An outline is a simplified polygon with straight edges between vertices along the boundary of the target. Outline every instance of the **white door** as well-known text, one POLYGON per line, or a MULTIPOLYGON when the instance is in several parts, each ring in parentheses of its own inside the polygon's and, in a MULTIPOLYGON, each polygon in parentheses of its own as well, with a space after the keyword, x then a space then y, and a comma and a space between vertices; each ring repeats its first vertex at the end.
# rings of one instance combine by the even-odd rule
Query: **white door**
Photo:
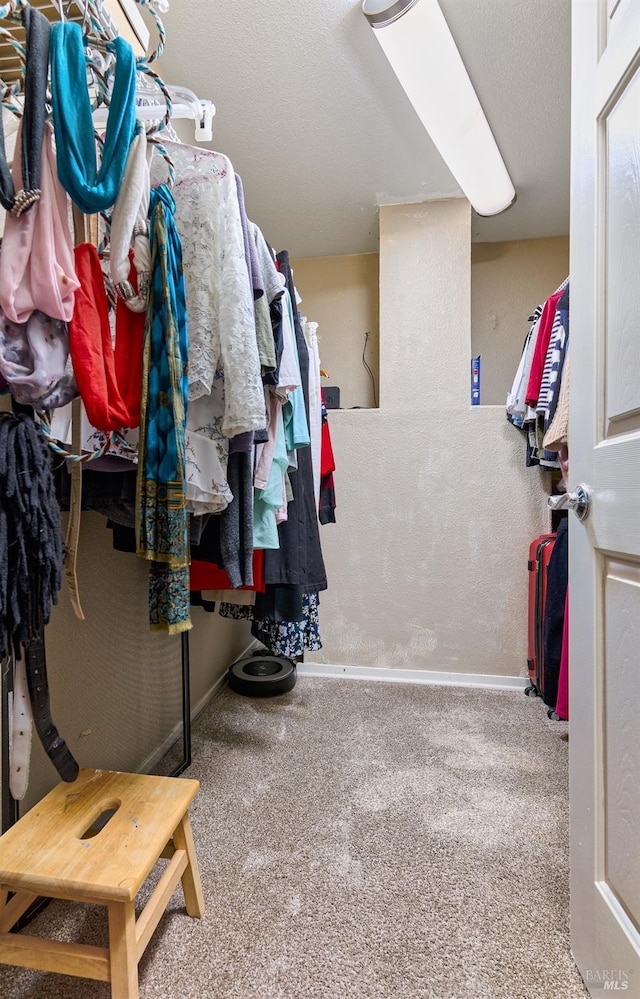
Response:
POLYGON ((640 0, 573 0, 571 296, 571 398, 569 470, 572 491, 582 482, 592 487, 591 515, 582 523, 570 515, 570 615, 571 933, 573 954, 592 995, 613 990, 640 999, 640 0))

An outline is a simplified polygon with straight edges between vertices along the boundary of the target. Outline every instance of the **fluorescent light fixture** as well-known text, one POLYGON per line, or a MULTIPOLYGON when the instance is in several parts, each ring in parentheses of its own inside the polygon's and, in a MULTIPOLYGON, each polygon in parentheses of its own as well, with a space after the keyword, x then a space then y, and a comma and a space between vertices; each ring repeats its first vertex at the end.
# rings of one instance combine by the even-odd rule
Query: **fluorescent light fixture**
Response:
POLYGON ((419 117, 457 182, 477 213, 483 216, 495 215, 512 206, 516 199, 514 188, 484 113, 437 0, 364 0, 362 8, 389 62, 419 117))

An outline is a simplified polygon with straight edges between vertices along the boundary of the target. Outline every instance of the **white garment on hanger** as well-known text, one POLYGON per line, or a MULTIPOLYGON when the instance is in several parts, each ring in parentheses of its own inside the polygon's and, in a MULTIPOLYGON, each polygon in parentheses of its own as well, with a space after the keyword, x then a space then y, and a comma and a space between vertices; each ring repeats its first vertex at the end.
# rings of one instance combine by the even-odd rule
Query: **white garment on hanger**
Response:
POLYGON ((322 412, 320 362, 317 333, 318 323, 308 321, 304 316, 301 321, 308 350, 309 358, 309 430, 310 436, 316 513, 319 509, 321 470, 322 412))
MULTIPOLYGON (((208 513, 220 514, 229 504, 234 497, 227 483, 227 470, 229 441, 221 435, 214 441, 201 434, 187 430, 185 454, 186 470, 186 505, 188 511, 197 515, 208 513)), ((192 405, 197 406, 200 399, 192 405)))
POLYGON ((528 334, 511 390, 507 396, 507 413, 518 419, 522 422, 535 421, 535 411, 528 406, 525 400, 538 333, 543 306, 539 306, 534 314, 533 324, 528 334))
MULTIPOLYGON (((266 427, 266 419, 256 335, 253 296, 247 277, 243 233, 234 170, 227 157, 214 151, 167 142, 166 147, 175 165, 176 178, 172 192, 176 203, 175 221, 182 244, 189 340, 189 400, 210 395, 216 371, 223 370, 225 379, 224 408, 220 430, 227 437, 266 427)), ((152 183, 161 183, 165 180, 166 164, 157 154, 152 161, 152 183)), ((188 426, 193 429, 189 409, 188 426)))
POLYGON ((110 268, 113 284, 129 308, 136 312, 147 311, 151 263, 148 218, 150 199, 150 186, 149 151, 146 135, 142 133, 134 137, 128 155, 123 180, 114 206, 111 225, 110 254, 110 268), (138 278, 139 294, 135 297, 129 283, 130 264, 128 255, 133 238, 134 260, 138 278))
MULTIPOLYGON (((276 388, 276 394, 285 403, 289 394, 302 385, 299 364, 295 350, 294 343, 295 331, 291 323, 291 314, 288 308, 282 307, 282 322, 283 348, 280 363, 278 384, 276 388)), ((286 283, 283 274, 278 274, 281 284, 281 291, 288 297, 288 293, 285 288, 286 283)))

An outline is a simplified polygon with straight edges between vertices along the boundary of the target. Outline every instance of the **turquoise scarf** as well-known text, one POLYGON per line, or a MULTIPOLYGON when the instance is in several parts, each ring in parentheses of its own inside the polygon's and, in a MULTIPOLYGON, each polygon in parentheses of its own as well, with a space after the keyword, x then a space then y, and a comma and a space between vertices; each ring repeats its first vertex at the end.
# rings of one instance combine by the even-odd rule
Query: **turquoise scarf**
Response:
POLYGON ((131 45, 119 36, 107 46, 116 56, 115 77, 100 167, 97 168, 94 130, 91 105, 87 85, 85 52, 81 27, 72 21, 52 24, 50 45, 52 102, 59 180, 77 206, 87 215, 108 210, 114 204, 121 185, 129 149, 136 127, 136 63, 131 45))
POLYGON ((189 571, 190 551, 186 505, 185 441, 188 385, 187 320, 181 244, 174 221, 175 203, 167 186, 163 185, 151 192, 150 210, 151 278, 150 300, 144 337, 142 397, 137 488, 137 551, 140 556, 150 561, 150 621, 152 630, 178 633, 191 627, 190 614, 189 571))

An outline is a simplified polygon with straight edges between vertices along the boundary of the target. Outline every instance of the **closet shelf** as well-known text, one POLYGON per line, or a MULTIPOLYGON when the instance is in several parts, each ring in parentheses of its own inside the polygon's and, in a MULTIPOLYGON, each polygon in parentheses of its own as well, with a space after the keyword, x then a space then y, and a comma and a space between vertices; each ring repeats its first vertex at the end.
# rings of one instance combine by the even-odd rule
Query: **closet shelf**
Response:
MULTIPOLYGON (((22 67, 19 56, 7 36, 0 35, 0 80, 9 87, 21 79, 22 67)), ((53 23, 60 20, 60 9, 58 3, 47 0, 30 0, 31 6, 38 9, 53 23)), ((66 20, 82 24, 84 17, 84 3, 80 0, 74 0, 65 6, 65 14, 66 20)), ((25 32, 20 20, 10 19, 4 23, 10 29, 14 39, 23 45, 25 44, 25 32)), ((115 37, 115 29, 106 11, 101 10, 101 18, 106 30, 115 37)))

